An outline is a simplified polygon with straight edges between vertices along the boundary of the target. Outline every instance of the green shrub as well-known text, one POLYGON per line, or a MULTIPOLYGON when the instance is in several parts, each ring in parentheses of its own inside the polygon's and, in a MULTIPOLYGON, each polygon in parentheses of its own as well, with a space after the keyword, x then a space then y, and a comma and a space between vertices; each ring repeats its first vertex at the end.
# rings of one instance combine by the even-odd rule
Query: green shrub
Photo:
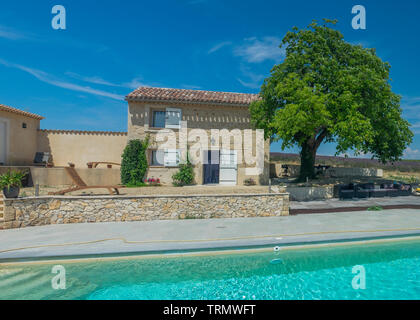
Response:
POLYGON ((121 173, 121 178, 122 184, 126 185, 137 186, 144 184, 144 178, 146 174, 148 167, 148 163, 146 153, 149 143, 149 137, 146 137, 146 139, 142 141, 137 139, 135 140, 130 140, 125 148, 122 156, 121 173))
POLYGON ((182 186, 189 185, 193 184, 194 180, 194 170, 192 165, 189 159, 188 152, 187 153, 187 158, 185 163, 181 163, 179 166, 179 171, 172 176, 174 186, 182 186))

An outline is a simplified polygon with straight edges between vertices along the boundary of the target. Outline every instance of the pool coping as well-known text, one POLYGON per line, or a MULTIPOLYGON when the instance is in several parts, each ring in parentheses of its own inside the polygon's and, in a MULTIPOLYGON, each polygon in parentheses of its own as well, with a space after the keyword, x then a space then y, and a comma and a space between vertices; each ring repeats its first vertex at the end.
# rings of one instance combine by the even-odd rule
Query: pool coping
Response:
MULTIPOLYGON (((373 206, 349 206, 347 207, 322 208, 302 209, 295 209, 289 208, 289 215, 308 214, 331 213, 338 212, 347 212, 366 211, 373 206)), ((398 205, 385 205, 381 206, 382 210, 405 209, 420 209, 420 205, 410 204, 402 204, 398 205)))
POLYGON ((315 247, 362 244, 378 242, 403 241, 420 240, 420 230, 414 230, 410 232, 404 231, 379 231, 380 234, 373 232, 359 232, 360 237, 354 235, 355 231, 346 237, 340 236, 328 236, 323 238, 313 236, 306 240, 301 237, 294 239, 274 239, 274 236, 265 241, 260 238, 245 242, 235 244, 223 242, 217 244, 209 242, 202 242, 198 246, 198 241, 189 243, 191 245, 180 246, 181 241, 175 242, 175 247, 170 248, 127 251, 101 252, 93 254, 85 254, 77 255, 73 254, 63 255, 52 255, 4 258, 0 259, 0 266, 31 264, 69 263, 73 262, 110 260, 158 257, 167 257, 193 255, 208 255, 240 253, 264 251, 273 251, 275 247, 281 250, 295 250, 315 247))

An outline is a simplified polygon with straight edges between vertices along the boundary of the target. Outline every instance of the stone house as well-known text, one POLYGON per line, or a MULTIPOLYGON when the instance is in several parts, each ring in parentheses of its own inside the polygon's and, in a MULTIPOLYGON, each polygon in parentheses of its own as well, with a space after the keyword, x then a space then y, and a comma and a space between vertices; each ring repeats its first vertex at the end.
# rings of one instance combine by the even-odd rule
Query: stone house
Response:
POLYGON ((23 166, 27 167, 33 165, 36 152, 47 152, 51 154, 51 160, 55 167, 59 167, 68 166, 69 162, 74 163, 77 168, 87 168, 87 162, 94 161, 98 161, 121 162, 121 155, 126 144, 127 138, 127 132, 93 131, 69 130, 54 130, 40 129, 40 121, 45 118, 39 115, 8 106, 0 104, 0 166, 23 166))
POLYGON ((17 166, 26 165, 32 162, 37 149, 37 134, 40 127, 40 121, 43 117, 35 114, 0 104, 0 165, 6 165, 8 164, 17 166))
POLYGON ((148 136, 150 140, 150 146, 148 152, 149 167, 148 178, 159 178, 163 183, 170 184, 174 173, 178 171, 178 166, 181 161, 185 161, 186 154, 194 160, 195 179, 197 184, 243 185, 245 180, 251 178, 258 184, 264 184, 268 182, 269 174, 269 140, 264 141, 263 133, 253 129, 250 120, 249 104, 257 99, 259 95, 251 94, 177 89, 140 87, 125 97, 128 104, 128 139, 144 139, 148 136), (176 143, 168 147, 169 140, 172 136, 176 143), (258 162, 260 170, 251 170, 257 167, 258 162), (261 154, 260 160, 257 154, 261 154))
MULTIPOLYGON (((127 143, 127 139, 144 139, 149 135, 151 143, 148 152, 149 168, 147 178, 159 178, 163 184, 172 185, 172 175, 178 171, 180 162, 185 160, 185 154, 190 155, 194 163, 195 179, 197 184, 210 184, 243 185, 246 179, 251 178, 258 184, 268 183, 269 173, 269 141, 263 139, 263 133, 253 129, 250 121, 249 104, 259 97, 253 94, 141 87, 126 96, 128 104, 128 132, 65 130, 52 130, 40 129, 40 121, 45 118, 38 115, 0 104, 0 173, 12 166, 21 166, 32 167, 36 152, 49 152, 55 169, 30 169, 47 178, 39 180, 41 184, 68 184, 63 168, 72 162, 81 175, 93 183, 98 183, 98 179, 88 179, 94 172, 87 169, 87 163, 97 161, 121 163, 121 156, 127 143), (167 148, 160 138, 166 135, 176 142, 167 148)), ((100 182, 112 185, 120 183, 119 169, 115 167, 111 170, 107 170, 106 175, 97 170, 97 175, 102 175, 100 182)))

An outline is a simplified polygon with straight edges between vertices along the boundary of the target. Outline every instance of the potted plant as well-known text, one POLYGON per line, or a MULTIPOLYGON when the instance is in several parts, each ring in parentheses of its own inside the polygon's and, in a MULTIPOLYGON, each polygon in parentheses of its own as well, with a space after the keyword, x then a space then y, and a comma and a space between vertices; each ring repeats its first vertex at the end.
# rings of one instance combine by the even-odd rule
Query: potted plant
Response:
POLYGON ((256 184, 255 180, 251 178, 246 179, 244 181, 244 185, 247 186, 255 186, 256 184))
POLYGON ((19 195, 20 189, 22 186, 22 182, 26 175, 26 172, 22 172, 16 171, 10 172, 0 175, 0 189, 3 189, 4 196, 7 198, 17 198, 19 195))

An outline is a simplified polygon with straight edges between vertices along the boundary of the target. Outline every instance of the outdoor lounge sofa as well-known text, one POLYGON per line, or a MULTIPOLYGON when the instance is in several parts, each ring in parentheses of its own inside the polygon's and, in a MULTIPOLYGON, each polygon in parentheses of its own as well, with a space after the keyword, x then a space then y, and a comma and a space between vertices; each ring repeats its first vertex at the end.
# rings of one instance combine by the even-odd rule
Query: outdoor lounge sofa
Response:
POLYGON ((362 198, 393 197, 404 196, 408 196, 412 194, 412 189, 411 185, 398 183, 376 185, 372 183, 368 183, 364 184, 359 184, 339 185, 339 198, 342 199, 362 198))
POLYGON ((355 188, 354 184, 350 184, 346 185, 341 185, 337 188, 339 188, 338 194, 339 192, 339 198, 342 199, 351 199, 355 197, 355 188))

